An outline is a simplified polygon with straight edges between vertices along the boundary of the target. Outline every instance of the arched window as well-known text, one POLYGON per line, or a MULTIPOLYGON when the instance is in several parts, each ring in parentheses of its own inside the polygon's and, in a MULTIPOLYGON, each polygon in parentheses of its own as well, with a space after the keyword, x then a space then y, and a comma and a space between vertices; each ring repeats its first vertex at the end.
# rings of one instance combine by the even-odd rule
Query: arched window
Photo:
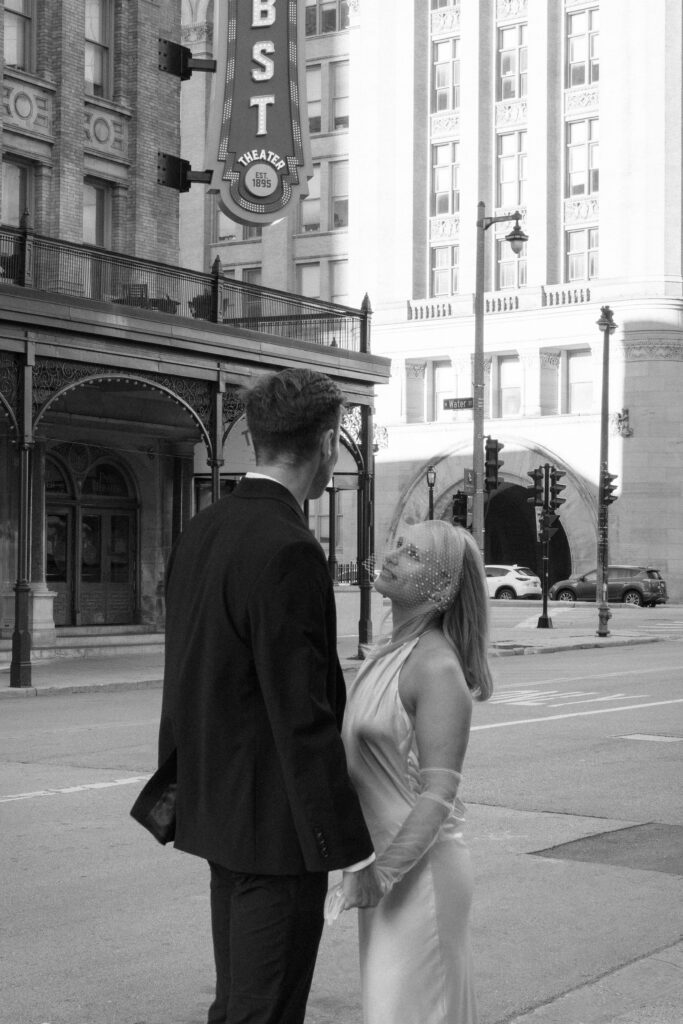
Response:
POLYGON ((45 489, 46 495, 71 495, 72 489, 65 472, 59 464, 54 460, 48 457, 45 464, 45 489))
POLYGON ((109 463, 99 463, 92 467, 83 481, 82 492, 84 496, 119 498, 130 498, 130 490, 127 482, 122 472, 116 467, 109 463))

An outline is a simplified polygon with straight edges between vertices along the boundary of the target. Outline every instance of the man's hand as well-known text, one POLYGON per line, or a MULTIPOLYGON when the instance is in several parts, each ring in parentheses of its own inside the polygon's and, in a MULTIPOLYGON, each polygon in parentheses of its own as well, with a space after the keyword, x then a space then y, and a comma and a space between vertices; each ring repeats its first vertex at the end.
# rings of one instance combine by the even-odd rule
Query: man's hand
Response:
POLYGON ((344 871, 342 885, 345 902, 345 910, 354 907, 375 907, 382 897, 383 891, 375 870, 374 863, 358 871, 354 872, 344 871))

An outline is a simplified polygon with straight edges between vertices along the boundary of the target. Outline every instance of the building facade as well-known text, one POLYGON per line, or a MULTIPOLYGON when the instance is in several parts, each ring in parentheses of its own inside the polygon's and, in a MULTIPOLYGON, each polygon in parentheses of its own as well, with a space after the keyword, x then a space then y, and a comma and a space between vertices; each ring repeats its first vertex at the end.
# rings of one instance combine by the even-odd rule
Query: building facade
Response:
POLYGON ((547 462, 566 474, 560 530, 550 546, 553 577, 596 566, 603 333, 597 325, 603 304, 611 306, 618 328, 611 337, 608 414, 610 472, 617 474, 617 500, 610 508, 610 561, 660 567, 674 600, 683 597, 681 413, 676 397, 683 378, 681 207, 683 172, 680 154, 682 35, 681 4, 662 0, 643 18, 640 4, 582 0, 488 0, 447 4, 433 1, 394 7, 394 21, 413 25, 400 34, 403 52, 384 37, 385 18, 360 6, 361 69, 383 44, 382 76, 402 89, 405 131, 397 131, 390 118, 398 98, 391 86, 378 90, 376 105, 362 100, 376 88, 376 67, 365 80, 352 69, 352 116, 361 135, 350 154, 370 153, 366 166, 383 166, 390 173, 352 189, 351 224, 363 224, 364 238, 351 239, 351 262, 374 298, 376 349, 393 358, 392 385, 378 405, 377 419, 389 425, 390 448, 379 456, 379 493, 392 496, 378 515, 378 537, 391 535, 401 518, 421 514, 426 506, 425 466, 436 466, 436 513, 445 515, 472 462, 472 412, 446 410, 443 399, 471 396, 478 202, 492 218, 520 212, 528 241, 518 259, 504 240, 512 221, 493 223, 485 232, 485 433, 504 443, 502 485, 490 495, 486 512, 487 560, 538 564, 532 509, 526 504, 529 471, 547 462))
POLYGON ((179 266, 179 195, 158 182, 158 153, 179 154, 181 81, 159 68, 160 40, 179 41, 181 4, 141 0, 7 0, 3 13, 2 223, 0 227, 0 661, 12 653, 12 685, 28 685, 32 652, 50 653, 90 633, 159 631, 163 625, 163 574, 171 545, 189 516, 230 489, 254 463, 238 392, 257 374, 290 366, 312 366, 328 373, 343 387, 351 409, 342 431, 349 486, 354 489, 356 538, 365 560, 371 548, 372 450, 368 443, 375 384, 388 377, 387 360, 370 356, 368 314, 271 290, 213 267, 211 272, 179 266))
MULTIPOLYGON (((683 172, 681 157, 683 34, 681 5, 675 0, 661 0, 646 11, 634 0, 413 0, 330 2, 311 0, 307 5, 308 105, 317 177, 297 216, 264 231, 260 239, 205 234, 204 260, 218 251, 237 276, 255 274, 271 285, 298 282, 311 294, 332 297, 336 260, 343 264, 345 284, 334 295, 370 296, 374 312, 373 349, 392 359, 391 384, 378 393, 376 420, 387 429, 388 444, 377 453, 377 544, 389 543, 402 522, 427 515, 426 468, 436 467, 435 514, 447 517, 473 463, 472 411, 448 409, 449 399, 472 398, 478 204, 497 221, 485 230, 484 325, 484 433, 503 443, 501 485, 486 498, 486 560, 539 565, 535 518, 527 500, 530 470, 547 463, 565 473, 560 528, 551 545, 551 576, 557 578, 596 566, 603 341, 598 322, 603 304, 612 308, 617 329, 609 340, 609 472, 617 474, 617 501, 610 506, 610 562, 656 566, 667 579, 672 600, 683 598, 682 457, 680 389, 683 382, 683 257, 681 243, 683 172), (516 210, 529 240, 518 258, 504 240, 516 210)), ((185 20, 186 37, 198 27, 185 20)), ((208 53, 211 27, 203 31, 208 53)))

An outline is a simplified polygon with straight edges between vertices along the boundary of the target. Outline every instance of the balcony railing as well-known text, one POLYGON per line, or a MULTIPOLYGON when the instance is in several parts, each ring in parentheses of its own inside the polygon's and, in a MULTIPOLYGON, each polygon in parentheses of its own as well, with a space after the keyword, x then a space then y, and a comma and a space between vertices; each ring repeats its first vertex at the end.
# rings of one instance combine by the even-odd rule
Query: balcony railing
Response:
POLYGON ((234 280, 224 274, 218 259, 210 274, 134 258, 122 254, 36 235, 27 230, 0 227, 0 284, 7 282, 43 291, 91 299, 126 308, 145 309, 176 316, 217 323, 302 342, 363 352, 369 352, 369 301, 359 310, 234 280))
MULTIPOLYGON (((486 314, 527 312, 548 307, 589 304, 593 301, 591 291, 593 282, 579 282, 561 285, 545 285, 537 287, 526 287, 513 291, 486 292, 484 296, 484 309, 486 314)), ((441 298, 409 299, 406 305, 406 317, 408 321, 443 319, 473 316, 474 308, 474 296, 469 292, 441 298)))

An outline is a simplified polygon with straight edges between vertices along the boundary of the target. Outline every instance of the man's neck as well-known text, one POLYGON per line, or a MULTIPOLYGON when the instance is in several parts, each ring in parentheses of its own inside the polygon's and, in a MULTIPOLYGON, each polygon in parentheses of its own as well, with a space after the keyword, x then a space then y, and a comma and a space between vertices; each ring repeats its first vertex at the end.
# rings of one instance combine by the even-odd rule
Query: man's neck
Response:
POLYGON ((275 480, 291 492, 298 504, 302 508, 310 490, 315 472, 310 466, 305 464, 294 466, 278 464, 257 464, 254 471, 275 480))

